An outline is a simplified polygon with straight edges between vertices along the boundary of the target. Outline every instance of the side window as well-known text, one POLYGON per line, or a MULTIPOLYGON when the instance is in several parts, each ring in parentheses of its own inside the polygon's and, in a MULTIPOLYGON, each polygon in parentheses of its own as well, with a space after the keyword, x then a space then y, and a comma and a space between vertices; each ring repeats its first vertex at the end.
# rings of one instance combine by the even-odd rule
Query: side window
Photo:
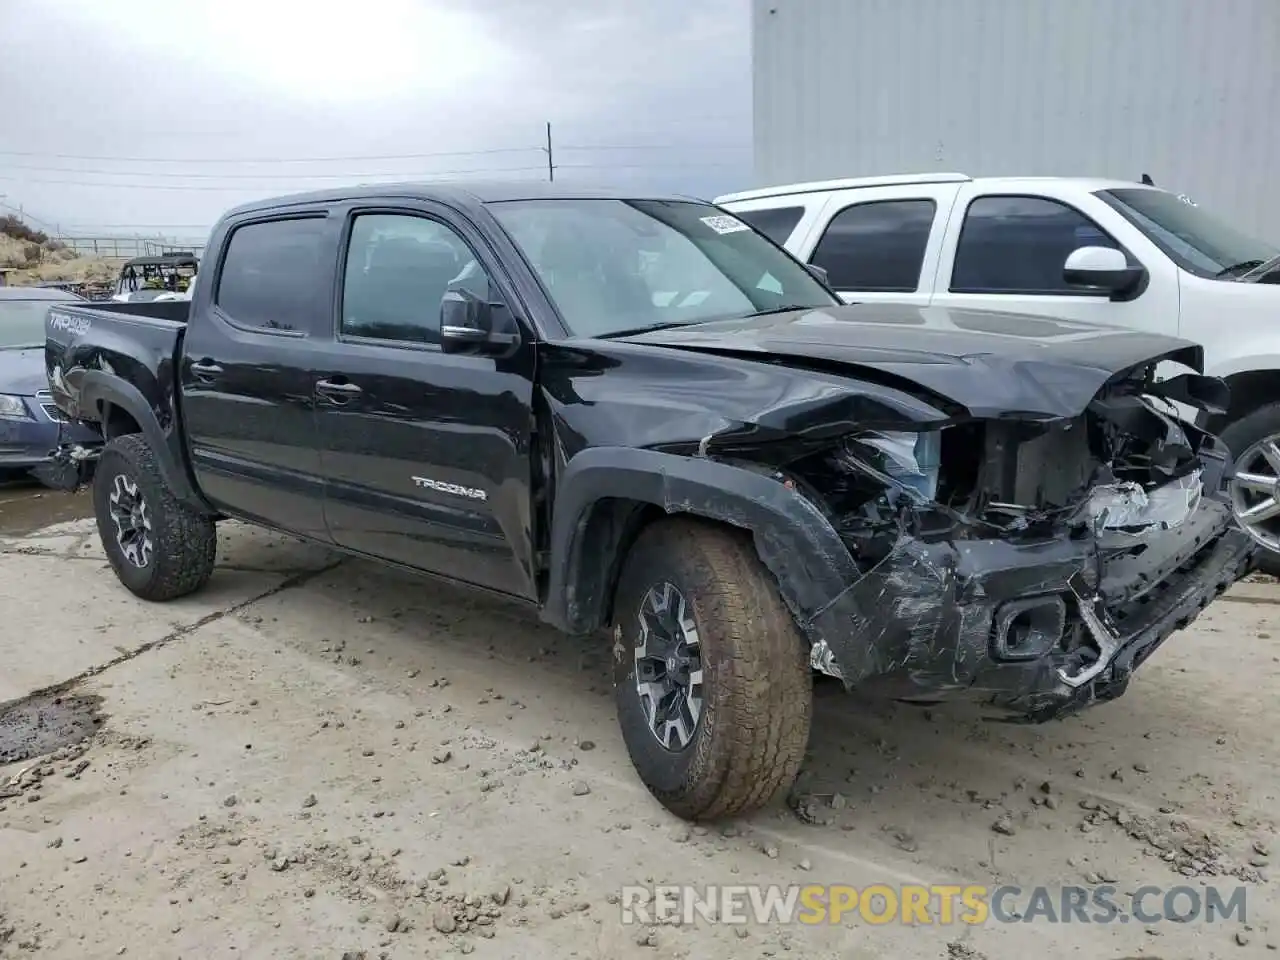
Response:
POLYGON ((810 259, 812 263, 826 270, 833 288, 843 291, 894 292, 913 292, 918 289, 925 251, 932 228, 936 207, 933 199, 903 199, 860 203, 844 208, 830 221, 810 259))
POLYGON ((395 214, 368 214, 355 217, 348 246, 342 296, 341 333, 345 335, 418 343, 439 343, 441 303, 447 291, 464 289, 487 301, 497 300, 488 277, 462 238, 451 228, 438 221, 418 216, 395 214))
POLYGON ((734 216, 747 223, 779 245, 783 246, 804 214, 804 207, 786 207, 735 211, 734 216))
POLYGON ((266 331, 308 331, 328 310, 329 284, 320 280, 326 275, 325 262, 330 253, 326 240, 326 219, 319 217, 252 223, 236 228, 231 235, 222 265, 215 297, 216 306, 238 326, 266 331))
POLYGON ((967 210, 957 245, 950 287, 952 293, 1001 293, 1056 294, 1079 293, 1081 289, 1068 285, 1063 278, 1064 262, 1075 249, 1085 246, 1101 246, 1119 249, 1119 245, 1089 218, 1068 204, 1044 198, 1015 196, 986 196, 973 200, 967 210))

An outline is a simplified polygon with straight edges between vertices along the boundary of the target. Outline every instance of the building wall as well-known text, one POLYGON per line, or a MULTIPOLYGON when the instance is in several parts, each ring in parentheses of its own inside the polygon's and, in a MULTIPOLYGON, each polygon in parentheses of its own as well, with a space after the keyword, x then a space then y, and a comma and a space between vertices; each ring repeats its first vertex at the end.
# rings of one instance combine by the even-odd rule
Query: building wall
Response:
POLYGON ((1280 243, 1280 0, 753 0, 754 187, 801 180, 952 169, 975 176, 1013 175, 1101 176, 1137 180, 1147 172, 1156 182, 1232 219, 1240 228, 1280 243))

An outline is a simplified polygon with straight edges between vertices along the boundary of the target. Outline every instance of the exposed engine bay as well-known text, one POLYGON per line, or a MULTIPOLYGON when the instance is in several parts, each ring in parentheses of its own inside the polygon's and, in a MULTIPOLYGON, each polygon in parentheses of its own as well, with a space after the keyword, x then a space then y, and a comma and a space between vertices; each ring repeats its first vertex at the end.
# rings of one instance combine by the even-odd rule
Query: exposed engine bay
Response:
POLYGON ((858 686, 881 685, 902 699, 933 699, 952 690, 977 693, 1029 720, 1047 719, 1123 692, 1130 670, 1246 571, 1253 551, 1221 495, 1231 459, 1214 436, 1183 420, 1146 367, 1108 384, 1077 418, 956 420, 916 431, 860 429, 789 459, 776 475, 818 505, 849 551, 861 576, 819 619, 818 633, 852 631, 856 639, 814 642, 813 667, 858 686))
POLYGON ((1141 382, 1116 385, 1092 403, 1084 415, 1070 420, 968 422, 916 433, 867 430, 844 437, 834 449, 793 462, 787 470, 815 490, 859 562, 874 566, 903 534, 923 539, 1005 537, 1029 543, 1038 537, 1074 536, 1086 532, 1105 537, 1109 547, 1138 549, 1146 536, 1181 524, 1197 506, 1203 489, 1201 451, 1217 447, 1215 439, 1138 392, 1141 382))

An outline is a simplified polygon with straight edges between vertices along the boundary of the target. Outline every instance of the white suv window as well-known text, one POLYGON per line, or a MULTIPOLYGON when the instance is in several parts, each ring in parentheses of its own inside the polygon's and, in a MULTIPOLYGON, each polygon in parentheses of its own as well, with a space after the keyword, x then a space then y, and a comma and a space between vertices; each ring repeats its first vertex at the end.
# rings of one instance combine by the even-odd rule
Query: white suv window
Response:
POLYGON ((928 197, 869 201, 846 207, 832 218, 810 258, 812 264, 826 269, 832 288, 842 291, 893 292, 915 292, 919 287, 921 271, 936 212, 936 202, 928 197))
POLYGON ((737 217, 768 237, 779 245, 784 245, 805 213, 805 208, 801 206, 764 208, 740 210, 735 213, 737 217))

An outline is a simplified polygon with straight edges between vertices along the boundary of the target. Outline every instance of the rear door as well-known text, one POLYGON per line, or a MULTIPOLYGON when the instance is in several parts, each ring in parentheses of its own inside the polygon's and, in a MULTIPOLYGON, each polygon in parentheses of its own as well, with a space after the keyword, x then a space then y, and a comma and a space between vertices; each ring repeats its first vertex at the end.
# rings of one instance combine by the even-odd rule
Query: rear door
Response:
POLYGON ((446 290, 459 285, 492 302, 514 304, 514 292, 475 226, 440 205, 391 200, 354 205, 347 211, 335 344, 327 365, 316 367, 317 414, 327 495, 326 515, 333 540, 346 548, 489 589, 527 598, 536 597, 530 495, 534 344, 526 332, 522 346, 506 358, 442 353, 439 337, 441 301, 446 290))
POLYGON ((793 236, 794 251, 801 259, 825 269, 831 285, 846 302, 886 301, 927 304, 932 293, 945 225, 957 192, 955 184, 922 183, 881 187, 867 187, 832 192, 806 236, 793 236))
POLYGON ((195 293, 181 366, 181 409, 192 465, 200 488, 217 507, 228 514, 316 539, 328 540, 313 399, 316 366, 332 336, 332 298, 341 222, 319 207, 234 222, 209 248, 221 251, 219 262, 209 266, 195 293))

